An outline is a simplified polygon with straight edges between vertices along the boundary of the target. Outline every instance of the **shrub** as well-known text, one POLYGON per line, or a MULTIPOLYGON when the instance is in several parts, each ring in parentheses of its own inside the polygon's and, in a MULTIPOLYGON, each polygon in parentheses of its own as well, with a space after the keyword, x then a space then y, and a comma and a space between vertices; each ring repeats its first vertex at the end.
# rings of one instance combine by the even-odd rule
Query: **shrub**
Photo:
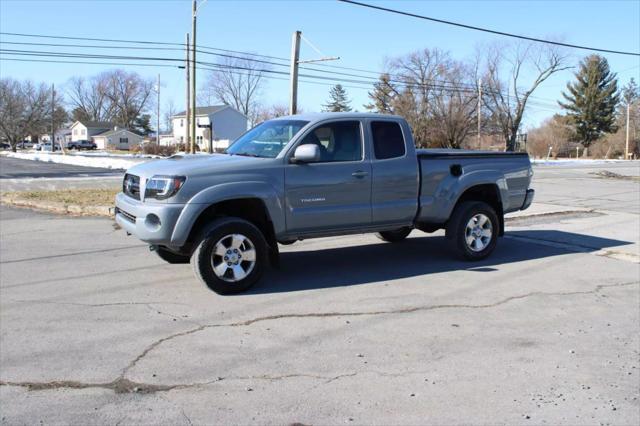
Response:
MULTIPOLYGON (((175 145, 177 152, 187 152, 187 147, 185 143, 182 143, 175 145)), ((201 150, 199 146, 196 144, 195 143, 195 148, 196 152, 197 152, 201 150)))
POLYGON ((176 146, 170 145, 159 145, 155 143, 148 143, 140 146, 136 147, 135 152, 150 155, 155 155, 164 156, 168 157, 176 153, 176 146))

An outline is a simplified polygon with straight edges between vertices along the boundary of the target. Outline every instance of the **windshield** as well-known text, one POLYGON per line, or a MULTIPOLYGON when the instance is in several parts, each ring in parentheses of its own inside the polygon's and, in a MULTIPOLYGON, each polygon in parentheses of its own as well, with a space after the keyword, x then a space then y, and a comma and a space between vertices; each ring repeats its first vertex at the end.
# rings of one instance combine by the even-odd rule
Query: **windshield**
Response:
POLYGON ((275 158, 292 138, 308 123, 308 121, 296 120, 273 120, 261 123, 247 132, 235 141, 226 151, 227 154, 234 155, 240 155, 258 157, 275 158))

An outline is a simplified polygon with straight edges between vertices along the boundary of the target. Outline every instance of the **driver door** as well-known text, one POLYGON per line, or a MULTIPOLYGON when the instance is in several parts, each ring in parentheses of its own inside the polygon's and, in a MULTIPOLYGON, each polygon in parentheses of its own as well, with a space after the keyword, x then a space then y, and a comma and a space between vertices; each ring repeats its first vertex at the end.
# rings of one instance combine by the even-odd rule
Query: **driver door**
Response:
POLYGON ((336 230, 364 228, 371 225, 371 163, 366 153, 361 122, 357 120, 340 120, 321 124, 309 131, 298 145, 307 144, 319 145, 321 153, 320 161, 311 163, 288 163, 285 167, 285 187, 287 232, 294 235, 321 233, 336 230))

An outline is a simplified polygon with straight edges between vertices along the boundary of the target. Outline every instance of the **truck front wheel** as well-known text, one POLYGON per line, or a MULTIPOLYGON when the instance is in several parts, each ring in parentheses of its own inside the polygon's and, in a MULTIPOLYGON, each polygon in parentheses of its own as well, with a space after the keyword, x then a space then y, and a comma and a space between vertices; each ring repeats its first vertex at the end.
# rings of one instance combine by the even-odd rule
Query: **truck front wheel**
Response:
POLYGON ((452 249, 461 257, 468 260, 480 260, 485 258, 490 255, 495 248, 499 231, 499 223, 497 215, 492 207, 486 203, 477 201, 468 201, 461 203, 456 207, 446 228, 446 235, 452 249))
POLYGON ((254 285, 261 277, 267 261, 267 244, 260 230, 254 224, 242 219, 229 217, 218 219, 207 227, 202 234, 201 239, 191 257, 191 261, 195 274, 205 285, 218 294, 230 294, 242 292, 254 285))

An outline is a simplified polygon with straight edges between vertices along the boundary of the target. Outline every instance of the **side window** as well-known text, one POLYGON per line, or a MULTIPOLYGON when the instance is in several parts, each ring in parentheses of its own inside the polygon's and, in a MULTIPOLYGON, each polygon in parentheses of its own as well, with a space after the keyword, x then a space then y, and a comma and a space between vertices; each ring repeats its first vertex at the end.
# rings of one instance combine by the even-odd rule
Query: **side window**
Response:
POLYGON ((404 156, 405 152, 405 143, 400 126, 397 122, 387 121, 375 121, 371 123, 371 128, 373 137, 374 151, 376 159, 386 159, 404 156))
POLYGON ((341 121, 322 125, 316 128, 304 138, 301 144, 314 144, 319 146, 321 154, 320 162, 331 162, 360 161, 362 158, 362 139, 359 121, 341 121))

